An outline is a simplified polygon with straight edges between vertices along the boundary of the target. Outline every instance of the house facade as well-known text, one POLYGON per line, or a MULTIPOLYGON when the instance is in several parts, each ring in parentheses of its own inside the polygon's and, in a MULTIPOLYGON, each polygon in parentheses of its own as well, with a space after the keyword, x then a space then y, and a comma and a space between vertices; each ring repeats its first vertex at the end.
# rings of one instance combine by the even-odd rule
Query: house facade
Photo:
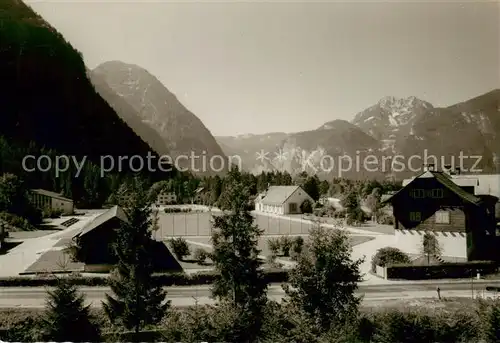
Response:
POLYGON ((301 206, 304 201, 307 200, 314 204, 314 200, 299 186, 271 186, 264 192, 258 195, 255 201, 255 210, 261 212, 279 214, 301 214, 301 206))
POLYGON ((45 190, 41 189, 32 189, 30 192, 31 199, 35 207, 42 211, 48 209, 60 211, 64 214, 73 214, 74 210, 74 204, 73 200, 65 197, 58 193, 45 190))
POLYGON ((499 199, 495 196, 475 194, 475 188, 467 182, 457 184, 449 173, 428 169, 419 175, 403 183, 403 188, 384 202, 392 205, 395 222, 394 226, 395 232, 396 246, 407 253, 417 254, 421 253, 423 236, 427 231, 435 235, 440 246, 442 256, 468 260, 492 259, 495 249, 492 243, 492 237, 496 236, 495 223, 495 206, 499 199))
POLYGON ((156 205, 159 206, 163 206, 171 204, 175 204, 177 201, 177 197, 175 193, 173 192, 161 191, 163 192, 160 192, 157 198, 156 205))

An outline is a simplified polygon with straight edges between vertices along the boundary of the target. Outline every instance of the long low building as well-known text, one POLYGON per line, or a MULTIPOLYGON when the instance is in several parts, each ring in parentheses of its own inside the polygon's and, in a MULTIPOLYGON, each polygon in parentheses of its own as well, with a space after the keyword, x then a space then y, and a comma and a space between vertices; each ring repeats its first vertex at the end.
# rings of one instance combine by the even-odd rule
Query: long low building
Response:
POLYGON ((74 204, 73 200, 65 197, 62 194, 54 192, 41 189, 33 189, 30 191, 31 199, 35 207, 42 211, 48 209, 55 211, 60 211, 64 214, 68 214, 69 215, 74 213, 74 204))

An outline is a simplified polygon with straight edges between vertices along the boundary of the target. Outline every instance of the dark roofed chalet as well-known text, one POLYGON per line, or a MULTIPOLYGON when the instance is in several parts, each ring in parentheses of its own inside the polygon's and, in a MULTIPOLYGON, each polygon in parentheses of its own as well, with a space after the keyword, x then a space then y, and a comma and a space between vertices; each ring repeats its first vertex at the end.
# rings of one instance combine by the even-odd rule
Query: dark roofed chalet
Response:
MULTIPOLYGON (((116 231, 123 223, 127 223, 128 219, 124 210, 119 206, 114 206, 95 218, 84 227, 72 238, 80 248, 79 258, 86 264, 86 270, 91 265, 107 265, 111 266, 117 262, 112 250, 112 244, 116 237, 116 231)), ((150 247, 154 256, 154 267, 156 271, 169 271, 182 272, 182 267, 174 257, 166 245, 162 242, 153 240, 150 247)))
POLYGON ((395 219, 394 230, 410 230, 459 233, 466 234, 467 250, 467 260, 491 259, 490 253, 492 248, 488 243, 488 236, 495 236, 495 205, 499 198, 492 196, 477 196, 469 192, 469 188, 457 185, 449 174, 441 172, 427 170, 414 178, 400 190, 383 202, 392 204, 395 219))
POLYGON ((81 262, 88 264, 107 264, 115 262, 112 256, 111 245, 115 237, 115 230, 118 229, 123 222, 127 222, 127 217, 122 208, 118 206, 114 206, 95 218, 82 228, 82 230, 75 235, 73 239, 81 249, 81 262))

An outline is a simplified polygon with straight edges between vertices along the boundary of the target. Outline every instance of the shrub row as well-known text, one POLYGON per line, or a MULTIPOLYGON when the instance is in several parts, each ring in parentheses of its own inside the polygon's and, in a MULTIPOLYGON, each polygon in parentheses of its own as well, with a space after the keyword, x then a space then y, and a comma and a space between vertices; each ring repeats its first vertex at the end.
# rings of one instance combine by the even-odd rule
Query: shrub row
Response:
MULTIPOLYGON (((378 343, 401 342, 409 343, 432 342, 440 343, 463 342, 498 342, 500 338, 500 304, 496 301, 479 300, 471 303, 463 304, 458 308, 439 308, 422 306, 417 308, 401 310, 393 308, 380 309, 376 311, 361 313, 357 320, 353 320, 343 328, 334 328, 329 332, 320 332, 303 323, 304 318, 296 315, 286 304, 269 303, 263 314, 264 326, 261 335, 261 342, 337 342, 378 343)), ((235 341, 231 336, 238 315, 229 307, 198 306, 183 310, 172 309, 160 324, 143 331, 139 335, 129 332, 124 332, 111 325, 102 310, 91 309, 95 324, 101 328, 104 340, 112 342, 143 341, 155 342, 235 341)), ((36 323, 41 314, 40 310, 22 311, 24 309, 0 310, 0 339, 7 341, 36 341, 37 332, 36 323)))
MULTIPOLYGON (((154 284, 165 286, 186 286, 212 284, 217 276, 217 271, 206 271, 193 274, 177 273, 159 274, 153 275, 154 284)), ((55 286, 58 281, 58 277, 20 277, 0 278, 0 287, 32 287, 55 286)), ((282 283, 287 281, 288 277, 288 271, 276 268, 264 269, 264 278, 266 283, 282 283)), ((71 279, 75 285, 95 287, 108 285, 108 277, 96 277, 80 276, 71 279)))
POLYGON ((165 208, 164 211, 166 213, 185 213, 192 212, 192 208, 165 208))
POLYGON ((469 261, 471 262, 455 263, 446 263, 438 265, 422 265, 400 264, 387 267, 387 279, 394 279, 419 280, 434 279, 459 278, 467 278, 473 276, 475 277, 478 272, 482 275, 495 273, 499 265, 493 261, 469 261))

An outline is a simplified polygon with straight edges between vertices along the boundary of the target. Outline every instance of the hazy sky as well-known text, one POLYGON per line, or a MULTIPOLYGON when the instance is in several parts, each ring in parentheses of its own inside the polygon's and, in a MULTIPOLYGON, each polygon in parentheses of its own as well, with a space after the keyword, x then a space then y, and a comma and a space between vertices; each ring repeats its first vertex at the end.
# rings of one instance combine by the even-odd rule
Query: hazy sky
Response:
POLYGON ((403 97, 414 95, 437 106, 446 106, 500 87, 500 6, 498 2, 379 2, 322 2, 276 1, 272 2, 186 1, 26 1, 53 25, 83 54, 89 68, 109 60, 118 60, 142 66, 160 79, 167 88, 177 95, 178 99, 201 119, 214 135, 229 135, 278 131, 288 132, 315 129, 327 121, 335 119, 351 120, 356 113, 374 104, 381 98, 388 95, 403 97))

